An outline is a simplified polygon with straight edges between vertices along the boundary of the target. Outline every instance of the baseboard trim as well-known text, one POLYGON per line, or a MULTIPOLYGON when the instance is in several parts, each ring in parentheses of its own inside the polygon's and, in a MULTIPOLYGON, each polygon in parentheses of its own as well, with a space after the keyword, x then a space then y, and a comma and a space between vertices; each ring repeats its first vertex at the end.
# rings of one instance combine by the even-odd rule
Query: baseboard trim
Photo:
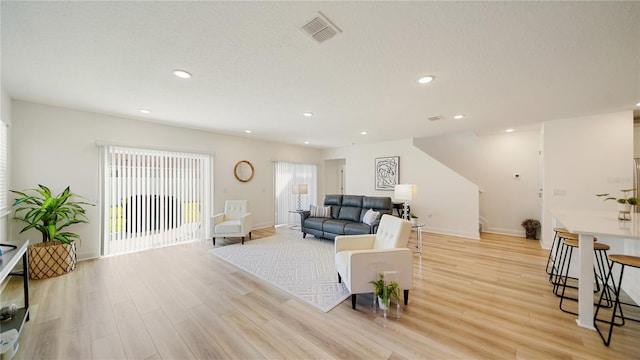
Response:
POLYGON ((427 227, 423 227, 423 233, 428 232, 437 234, 454 236, 459 237, 466 238, 474 240, 480 240, 480 236, 479 233, 474 233, 476 234, 470 233, 462 232, 449 229, 442 229, 427 227))

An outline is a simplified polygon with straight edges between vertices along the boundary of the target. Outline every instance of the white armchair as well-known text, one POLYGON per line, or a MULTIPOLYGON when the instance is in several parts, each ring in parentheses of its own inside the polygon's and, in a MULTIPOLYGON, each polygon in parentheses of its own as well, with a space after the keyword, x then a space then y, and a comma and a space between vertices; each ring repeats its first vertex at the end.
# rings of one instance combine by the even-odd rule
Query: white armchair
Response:
POLYGON ((211 220, 212 226, 213 245, 215 246, 216 237, 221 237, 225 238, 230 237, 242 237, 242 244, 244 244, 245 236, 248 234, 251 240, 252 224, 252 214, 248 210, 248 200, 227 200, 225 203, 225 208, 224 213, 214 215, 211 220))
POLYGON ((400 289, 404 290, 404 305, 408 304, 408 293, 413 284, 413 252, 406 247, 411 231, 411 222, 389 215, 383 215, 376 234, 337 236, 335 240, 335 261, 338 273, 338 282, 344 282, 346 286, 352 295, 352 309, 356 308, 356 294, 374 292, 374 288, 370 281, 376 280, 378 276, 378 271, 387 270, 399 271, 396 278, 400 289))

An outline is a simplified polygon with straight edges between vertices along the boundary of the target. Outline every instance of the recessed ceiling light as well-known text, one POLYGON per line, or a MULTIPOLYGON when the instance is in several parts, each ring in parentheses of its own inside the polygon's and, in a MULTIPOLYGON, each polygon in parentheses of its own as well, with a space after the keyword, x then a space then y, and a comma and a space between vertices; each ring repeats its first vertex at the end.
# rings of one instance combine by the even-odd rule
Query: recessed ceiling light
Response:
POLYGON ((366 135, 369 133, 366 131, 361 131, 360 134, 362 135, 366 135))
POLYGON ((637 105, 636 106, 640 107, 640 102, 639 102, 635 104, 637 105))
POLYGON ((459 115, 454 115, 453 118, 456 119, 461 119, 465 117, 465 115, 463 114, 457 114, 459 115))
POLYGON ((252 133, 252 130, 245 130, 245 133, 250 134, 248 133, 252 133))
POLYGON ((173 74, 178 77, 185 79, 191 78, 192 76, 190 73, 184 70, 177 69, 173 71, 173 74))
POLYGON ((305 117, 309 117, 313 116, 313 113, 309 112, 304 112, 303 115, 305 117))
POLYGON ((505 132, 510 133, 514 132, 514 129, 506 129, 505 132))
POLYGON ((424 76, 418 79, 418 83, 422 84, 426 84, 432 82, 435 78, 435 77, 430 75, 428 76, 424 76))
POLYGON ((151 112, 150 110, 146 109, 140 109, 139 112, 145 114, 150 114, 151 112))
POLYGON ((308 141, 303 141, 305 142, 303 143, 308 145, 310 142, 308 141))

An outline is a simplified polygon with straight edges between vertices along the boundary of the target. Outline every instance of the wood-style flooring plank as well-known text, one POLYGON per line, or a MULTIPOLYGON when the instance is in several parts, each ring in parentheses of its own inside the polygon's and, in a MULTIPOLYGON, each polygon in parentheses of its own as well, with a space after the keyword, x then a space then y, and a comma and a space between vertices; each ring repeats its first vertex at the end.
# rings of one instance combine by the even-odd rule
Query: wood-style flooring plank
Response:
MULTIPOLYGON (((640 323, 630 322, 614 329, 611 347, 605 347, 596 332, 576 326, 575 316, 558 310, 558 298, 552 294, 545 268, 548 251, 540 248, 538 242, 510 236, 483 234, 480 241, 425 232, 423 236, 423 254, 414 256, 414 288, 410 291, 409 304, 399 319, 385 320, 370 311, 371 295, 358 295, 357 310, 352 310, 349 298, 326 314, 263 281, 210 254, 211 240, 155 249, 138 253, 80 262, 74 272, 57 278, 31 281, 31 319, 23 330, 16 359, 184 359, 334 359, 355 358, 390 359, 639 359, 640 323)), ((11 278, 2 293, 2 303, 22 302, 22 285, 19 278, 11 278)), ((282 232, 291 232, 288 228, 254 230, 253 240, 282 232)), ((218 247, 238 243, 239 239, 217 239, 218 247)), ((409 244, 415 251, 416 235, 413 231, 409 244)))

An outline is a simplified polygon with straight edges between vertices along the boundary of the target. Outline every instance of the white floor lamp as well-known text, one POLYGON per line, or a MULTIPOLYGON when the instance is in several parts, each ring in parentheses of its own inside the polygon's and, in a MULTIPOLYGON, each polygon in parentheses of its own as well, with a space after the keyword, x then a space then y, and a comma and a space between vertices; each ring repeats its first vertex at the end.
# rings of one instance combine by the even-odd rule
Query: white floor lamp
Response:
POLYGON ((302 211, 302 206, 301 195, 307 194, 308 192, 307 184, 295 184, 293 188, 293 194, 297 194, 297 211, 302 211))
POLYGON ((409 220, 409 201, 413 200, 416 196, 416 185, 412 184, 399 184, 394 186, 394 199, 396 200, 403 201, 403 213, 402 218, 408 220, 409 220))

